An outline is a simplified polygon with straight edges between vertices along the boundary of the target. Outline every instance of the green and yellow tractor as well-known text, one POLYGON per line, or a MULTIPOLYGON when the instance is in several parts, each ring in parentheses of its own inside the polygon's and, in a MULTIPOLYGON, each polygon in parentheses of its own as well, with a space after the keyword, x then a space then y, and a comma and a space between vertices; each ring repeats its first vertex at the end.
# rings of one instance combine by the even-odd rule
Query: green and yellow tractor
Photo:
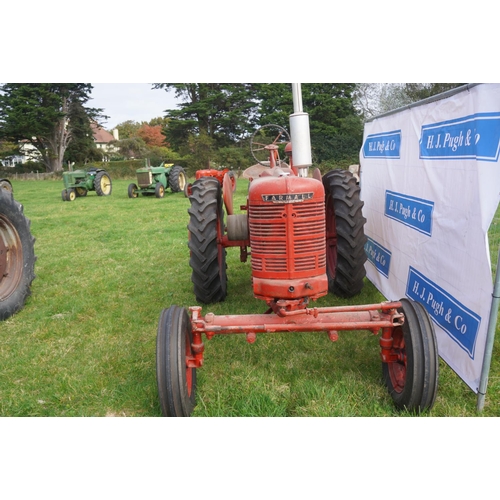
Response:
POLYGON ((78 170, 63 172, 63 181, 65 187, 62 192, 62 201, 73 201, 77 197, 83 197, 87 195, 88 191, 95 191, 98 196, 107 196, 111 195, 112 189, 112 182, 110 176, 105 170, 94 167, 84 170, 78 170))
POLYGON ((165 194, 166 189, 170 188, 173 193, 178 192, 183 192, 186 185, 187 177, 183 167, 172 164, 166 164, 163 162, 158 167, 151 167, 146 160, 146 166, 136 171, 137 179, 137 184, 131 183, 128 187, 128 194, 129 198, 137 198, 139 193, 145 196, 150 196, 154 195, 158 198, 163 198, 165 194))

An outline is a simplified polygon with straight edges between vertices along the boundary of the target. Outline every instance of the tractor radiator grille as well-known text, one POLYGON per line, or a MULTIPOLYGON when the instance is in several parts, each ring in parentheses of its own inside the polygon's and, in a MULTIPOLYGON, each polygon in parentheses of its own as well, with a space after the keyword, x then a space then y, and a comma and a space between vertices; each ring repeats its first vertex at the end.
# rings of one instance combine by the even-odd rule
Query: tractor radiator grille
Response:
POLYGON ((137 182, 139 187, 144 188, 149 187, 152 183, 153 181, 151 172, 138 172, 137 175, 137 182))
POLYGON ((325 208, 323 200, 317 202, 289 204, 255 205, 249 206, 249 226, 251 250, 252 270, 263 277, 271 276, 281 278, 307 277, 325 272, 326 264, 325 241, 325 208))

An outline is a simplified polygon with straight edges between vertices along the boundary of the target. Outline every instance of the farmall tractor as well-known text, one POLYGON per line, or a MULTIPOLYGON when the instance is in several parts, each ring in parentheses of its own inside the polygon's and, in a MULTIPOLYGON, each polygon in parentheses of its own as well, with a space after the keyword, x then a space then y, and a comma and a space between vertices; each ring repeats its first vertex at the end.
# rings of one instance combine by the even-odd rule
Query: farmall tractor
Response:
POLYGON ((11 183, 6 179, 2 179, 3 183, 0 187, 0 320, 5 320, 23 308, 26 300, 30 293, 31 284, 35 276, 34 269, 36 258, 34 252, 34 246, 35 238, 31 235, 30 222, 23 213, 23 206, 15 200, 11 183))
POLYGON ((78 197, 83 197, 87 195, 88 191, 95 191, 98 196, 107 196, 111 195, 112 189, 112 183, 111 178, 107 172, 103 169, 99 169, 95 167, 91 167, 86 170, 78 170, 63 172, 63 180, 65 188, 61 191, 62 201, 74 201, 78 197))
POLYGON ((202 177, 192 184, 190 199, 189 244, 194 292, 199 303, 206 304, 224 300, 227 292, 226 247, 239 247, 242 262, 250 253, 253 295, 267 304, 267 311, 262 314, 228 315, 203 314, 200 304, 186 308, 173 305, 161 312, 157 334, 157 382, 162 414, 166 416, 190 416, 195 406, 196 370, 202 366, 204 349, 203 336, 210 340, 214 335, 243 334, 249 343, 254 343, 257 334, 276 332, 324 332, 335 342, 340 331, 367 330, 380 335, 380 352, 384 381, 397 408, 417 412, 430 409, 435 402, 438 380, 438 358, 436 337, 429 315, 422 305, 405 298, 395 302, 333 307, 310 307, 310 303, 329 292, 349 298, 361 290, 365 275, 364 222, 359 186, 350 172, 341 170, 330 171, 322 177, 317 169, 310 178, 307 169, 312 164, 308 115, 302 111, 300 84, 293 84, 294 112, 290 117, 291 143, 286 130, 271 124, 257 131, 251 139, 253 157, 265 154, 268 160, 249 184, 246 213, 234 214, 231 185, 227 176, 222 182, 212 177, 202 177), (284 144, 289 163, 282 162, 279 153, 284 144), (224 222, 224 208, 228 216, 224 222))
POLYGON ((137 198, 139 193, 145 196, 150 196, 154 195, 158 198, 163 198, 165 194, 166 189, 170 188, 173 193, 184 191, 186 184, 186 173, 182 167, 172 164, 166 164, 163 162, 158 167, 151 167, 146 160, 146 166, 136 171, 137 179, 137 184, 131 183, 128 187, 128 198, 137 198))

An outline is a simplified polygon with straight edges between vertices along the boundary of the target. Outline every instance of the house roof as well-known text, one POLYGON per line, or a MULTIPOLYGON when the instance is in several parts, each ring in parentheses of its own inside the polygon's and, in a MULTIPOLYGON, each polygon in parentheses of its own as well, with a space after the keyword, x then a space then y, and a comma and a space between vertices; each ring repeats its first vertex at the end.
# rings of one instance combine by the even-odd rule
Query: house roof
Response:
POLYGON ((94 139, 95 142, 100 143, 108 143, 114 140, 115 140, 114 136, 110 133, 105 130, 96 123, 92 121, 91 126, 92 130, 94 139))

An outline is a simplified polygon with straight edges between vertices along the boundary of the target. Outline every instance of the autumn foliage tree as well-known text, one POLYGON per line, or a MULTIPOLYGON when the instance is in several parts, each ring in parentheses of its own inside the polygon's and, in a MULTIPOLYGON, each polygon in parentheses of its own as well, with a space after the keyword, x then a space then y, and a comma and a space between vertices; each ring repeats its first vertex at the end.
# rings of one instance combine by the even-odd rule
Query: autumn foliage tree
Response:
POLYGON ((162 133, 162 125, 156 125, 152 126, 146 123, 143 123, 137 132, 137 135, 144 141, 147 146, 152 146, 159 147, 166 146, 165 137, 162 133))

